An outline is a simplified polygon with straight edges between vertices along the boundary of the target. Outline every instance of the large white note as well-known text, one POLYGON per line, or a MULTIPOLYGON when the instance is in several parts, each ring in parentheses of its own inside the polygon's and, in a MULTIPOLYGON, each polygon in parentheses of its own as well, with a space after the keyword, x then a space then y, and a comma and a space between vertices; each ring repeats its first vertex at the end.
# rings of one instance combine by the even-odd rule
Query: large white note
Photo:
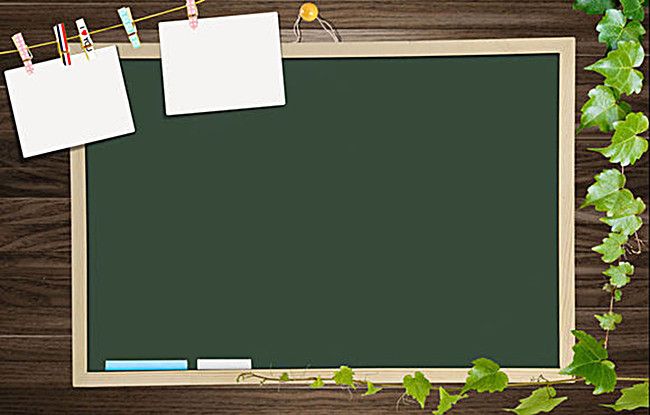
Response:
POLYGON ((94 59, 88 60, 83 53, 72 56, 72 64, 65 67, 60 59, 56 59, 34 64, 34 73, 30 75, 21 67, 4 71, 10 100, 23 157, 29 157, 135 132, 135 129, 116 47, 112 46, 96 50, 94 59))
POLYGON ((160 48, 166 115, 172 115, 285 105, 285 98, 278 14, 273 12, 255 14, 210 18, 198 18, 198 28, 192 30, 187 19, 183 20, 159 23, 160 48))

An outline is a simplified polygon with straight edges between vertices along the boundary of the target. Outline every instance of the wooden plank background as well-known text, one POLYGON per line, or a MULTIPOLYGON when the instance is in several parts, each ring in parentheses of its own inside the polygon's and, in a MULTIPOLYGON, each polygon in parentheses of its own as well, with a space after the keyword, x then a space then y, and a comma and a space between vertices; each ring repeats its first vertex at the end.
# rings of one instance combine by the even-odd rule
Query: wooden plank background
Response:
MULTIPOLYGON (((64 151, 22 161, 2 76, 0 90, 0 413, 151 413, 251 413, 394 413, 401 389, 391 389, 369 398, 334 388, 316 391, 287 387, 263 387, 241 388, 199 387, 138 388, 81 390, 71 388, 70 283, 70 215, 68 153, 64 151)), ((321 13, 337 27, 345 41, 418 40, 558 36, 573 36, 577 38, 576 110, 584 103, 587 91, 602 78, 581 69, 603 55, 604 47, 596 41, 595 25, 598 18, 571 10, 571 1, 495 0, 457 0, 453 1, 403 0, 372 1, 368 0, 324 1, 320 1, 321 13)), ((52 26, 62 20, 72 29, 76 18, 83 16, 91 29, 119 23, 115 10, 125 4, 121 2, 67 2, 59 0, 0 1, 0 50, 14 49, 9 36, 22 30, 28 45, 53 39, 52 26)), ((638 269, 618 308, 624 314, 624 324, 611 337, 610 355, 617 363, 620 376, 648 376, 648 251, 633 259, 638 269)), ((590 249, 605 236, 607 228, 597 222, 597 215, 590 209, 576 211, 576 298, 578 327, 598 334, 592 315, 607 308, 608 298, 601 290, 603 265, 590 249)), ((209 0, 198 7, 202 17, 279 10, 284 41, 292 41, 291 28, 301 2, 282 0, 209 0)), ((580 204, 593 175, 608 164, 600 155, 588 152, 586 148, 603 145, 606 135, 591 131, 576 137, 576 205, 580 204)), ((454 413, 480 414, 499 413, 502 406, 512 406, 531 391, 521 389, 465 400, 454 413)), ((611 413, 595 405, 611 398, 592 397, 588 387, 571 386, 561 388, 571 399, 557 410, 558 414, 611 413)), ((627 169, 628 186, 648 203, 648 155, 637 166, 627 169)), ((134 17, 184 4, 180 1, 130 1, 134 17)), ((157 22, 151 21, 138 24, 142 41, 157 41, 157 22)), ((313 24, 304 24, 305 41, 328 41, 329 37, 313 24)), ((127 41, 122 29, 94 36, 96 42, 127 41)), ((630 100, 635 110, 647 110, 648 87, 630 100)), ((56 56, 55 46, 35 51, 35 62, 56 56)), ((16 55, 0 57, 0 70, 20 65, 16 55)), ((422 413, 412 402, 400 404, 399 413, 422 413)), ((648 215, 646 211, 641 238, 648 244, 648 215)), ((648 79, 647 61, 642 68, 648 79)), ((74 119, 74 108, 70 108, 71 123, 74 119)), ((183 17, 182 11, 169 19, 183 17)), ((648 50, 647 37, 643 46, 648 50)))

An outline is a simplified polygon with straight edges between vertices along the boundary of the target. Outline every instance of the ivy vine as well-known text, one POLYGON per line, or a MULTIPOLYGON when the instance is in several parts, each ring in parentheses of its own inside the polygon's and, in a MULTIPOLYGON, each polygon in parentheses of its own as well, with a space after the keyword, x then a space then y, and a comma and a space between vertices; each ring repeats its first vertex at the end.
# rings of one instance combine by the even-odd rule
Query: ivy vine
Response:
MULTIPOLYGON (((625 167, 634 165, 648 151, 648 140, 640 134, 648 132, 648 117, 642 112, 634 112, 623 97, 641 93, 644 77, 639 70, 645 56, 641 41, 646 32, 642 24, 648 0, 598 0, 597 0, 575 0, 573 8, 588 14, 603 16, 597 25, 598 41, 607 46, 607 56, 584 68, 604 76, 604 82, 589 91, 588 99, 582 108, 578 132, 592 127, 613 135, 607 147, 588 149, 600 153, 616 166, 596 174, 594 183, 588 187, 585 201, 579 208, 592 207, 603 215, 599 220, 611 228, 601 244, 592 248, 608 267, 603 271, 604 279, 603 289, 610 298, 608 310, 594 316, 604 333, 603 339, 598 339, 581 330, 571 331, 577 341, 573 348, 573 361, 560 371, 568 378, 552 381, 541 378, 525 383, 511 383, 498 364, 486 358, 480 358, 473 361, 464 385, 456 390, 437 389, 437 407, 431 412, 435 415, 445 414, 472 394, 495 393, 518 387, 538 387, 527 397, 520 400, 518 406, 503 409, 519 415, 531 415, 550 412, 567 400, 567 396, 559 396, 554 386, 579 383, 593 386, 593 395, 612 394, 620 383, 632 385, 620 389, 618 398, 611 404, 601 405, 617 412, 649 407, 649 379, 617 377, 615 363, 610 360, 607 348, 610 334, 623 322, 623 316, 615 311, 615 305, 622 299, 622 289, 632 281, 634 266, 629 260, 631 256, 640 254, 645 245, 637 234, 643 223, 640 216, 646 209, 645 203, 626 187, 625 167)), ((255 379, 261 383, 273 382, 281 384, 296 382, 310 382, 310 388, 317 389, 332 383, 352 390, 362 390, 364 396, 374 395, 387 386, 356 378, 353 369, 342 365, 331 377, 292 377, 286 372, 276 376, 262 375, 253 371, 241 373, 237 380, 255 379)), ((404 391, 397 404, 406 399, 412 399, 424 409, 435 388, 422 372, 404 376, 402 384, 404 391)))

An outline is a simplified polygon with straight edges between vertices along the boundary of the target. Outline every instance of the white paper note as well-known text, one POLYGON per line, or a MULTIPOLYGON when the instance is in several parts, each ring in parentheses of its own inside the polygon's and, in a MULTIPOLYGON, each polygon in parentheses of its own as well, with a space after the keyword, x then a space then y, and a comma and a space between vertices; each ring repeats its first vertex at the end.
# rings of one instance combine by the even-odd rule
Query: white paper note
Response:
POLYGON ((135 132, 135 130, 116 47, 112 46, 96 50, 96 58, 89 61, 83 53, 72 56, 72 65, 64 66, 60 59, 56 59, 34 64, 34 73, 30 75, 21 67, 5 71, 5 75, 9 96, 23 156, 29 157, 135 132))
POLYGON ((229 369, 250 370, 252 367, 252 359, 197 359, 197 370, 224 370, 229 369))
POLYGON ((166 115, 173 115, 285 105, 285 101, 278 14, 272 12, 245 15, 198 19, 198 27, 192 30, 187 19, 183 20, 159 23, 160 48, 166 115))

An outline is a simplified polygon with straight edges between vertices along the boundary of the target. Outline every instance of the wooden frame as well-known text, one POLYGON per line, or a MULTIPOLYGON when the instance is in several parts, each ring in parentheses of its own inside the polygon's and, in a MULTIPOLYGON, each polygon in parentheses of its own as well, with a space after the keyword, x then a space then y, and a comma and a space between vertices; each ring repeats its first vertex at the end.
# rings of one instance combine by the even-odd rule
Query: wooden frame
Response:
MULTIPOLYGON (((560 368, 568 365, 572 358, 573 337, 570 332, 574 327, 575 319, 574 279, 574 130, 575 38, 537 38, 530 39, 394 42, 283 44, 283 58, 299 58, 444 56, 543 54, 558 54, 559 58, 558 195, 559 352, 560 368)), ((70 153, 71 181, 72 247, 72 382, 75 387, 179 385, 225 385, 257 383, 254 379, 238 383, 236 379, 242 370, 208 370, 141 372, 89 372, 87 364, 87 263, 86 178, 85 146, 72 149, 70 153)), ((401 383, 404 375, 419 370, 436 383, 459 383, 465 380, 467 369, 405 368, 390 368, 370 369, 354 369, 357 377, 379 383, 401 383)), ((559 378, 559 368, 504 368, 512 382, 524 382, 541 375, 550 380, 559 378)), ((121 59, 160 59, 159 44, 146 44, 135 50, 128 44, 118 44, 121 59)), ((256 373, 278 376, 283 370, 296 377, 313 376, 331 377, 334 369, 258 369, 256 373)), ((81 51, 78 45, 73 45, 76 53, 81 51)))

